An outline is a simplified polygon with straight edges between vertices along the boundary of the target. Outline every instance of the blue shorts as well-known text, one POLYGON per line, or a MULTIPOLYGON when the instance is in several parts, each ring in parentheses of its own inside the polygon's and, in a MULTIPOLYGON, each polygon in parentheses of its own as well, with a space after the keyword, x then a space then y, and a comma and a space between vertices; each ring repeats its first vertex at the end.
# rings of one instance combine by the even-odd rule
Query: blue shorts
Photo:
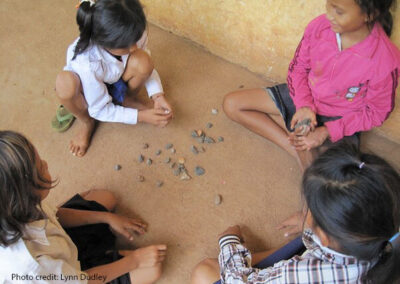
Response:
POLYGON ((109 93, 113 98, 113 102, 115 103, 122 104, 126 95, 126 94, 128 87, 125 81, 124 82, 122 78, 121 77, 118 81, 112 84, 109 84, 105 83, 107 87, 109 93))
MULTIPOLYGON (((296 108, 292 99, 289 93, 289 90, 287 84, 281 84, 271 87, 267 87, 265 88, 267 92, 273 101, 280 112, 285 124, 288 131, 293 132, 294 130, 290 127, 293 116, 296 112, 296 108)), ((323 126, 325 122, 332 121, 342 118, 340 117, 342 116, 330 117, 316 114, 317 122, 317 126, 323 126)), ((358 132, 351 136, 345 136, 346 140, 359 146, 360 142, 360 133, 358 132)))
MULTIPOLYGON (((299 255, 303 253, 306 249, 302 241, 302 237, 298 237, 273 253, 254 266, 256 268, 260 269, 264 269, 270 267, 271 267, 276 263, 283 260, 287 260, 295 256, 295 255, 299 255)), ((213 284, 221 284, 221 280, 218 281, 213 284)))

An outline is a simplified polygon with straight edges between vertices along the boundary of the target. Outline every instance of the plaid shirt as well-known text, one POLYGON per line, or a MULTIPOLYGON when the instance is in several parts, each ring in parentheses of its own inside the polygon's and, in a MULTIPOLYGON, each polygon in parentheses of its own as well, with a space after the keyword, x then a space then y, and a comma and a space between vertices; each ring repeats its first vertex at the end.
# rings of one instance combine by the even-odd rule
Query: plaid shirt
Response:
POLYGON ((233 235, 229 235, 220 239, 220 243, 221 251, 219 255, 219 261, 221 269, 221 283, 232 284, 273 284, 277 283, 296 284, 324 283, 329 284, 363 283, 362 277, 365 276, 371 265, 371 262, 358 260, 353 257, 341 254, 330 249, 322 246, 317 236, 310 230, 303 231, 303 241, 307 249, 302 256, 295 256, 291 259, 278 262, 274 266, 263 269, 258 269, 251 267, 251 255, 248 249, 241 245, 238 237, 233 235))

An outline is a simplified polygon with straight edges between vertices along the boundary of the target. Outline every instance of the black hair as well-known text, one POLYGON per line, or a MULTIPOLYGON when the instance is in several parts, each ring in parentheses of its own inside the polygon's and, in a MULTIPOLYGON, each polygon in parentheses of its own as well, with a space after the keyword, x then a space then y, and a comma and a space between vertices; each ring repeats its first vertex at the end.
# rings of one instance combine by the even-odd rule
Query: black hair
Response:
POLYGON ((40 171, 37 167, 37 159, 34 146, 21 134, 11 131, 0 131, 0 246, 7 246, 17 241, 22 236, 25 224, 46 217, 40 206, 41 199, 35 190, 47 189, 51 189, 53 181, 46 180, 40 173, 40 171))
POLYGON ((80 36, 74 51, 74 55, 73 59, 88 48, 91 43, 107 48, 113 49, 120 48, 128 48, 137 42, 142 36, 146 28, 146 19, 144 13, 143 8, 138 0, 97 0, 94 5, 87 1, 83 1, 79 6, 76 18, 80 33, 80 36))
POLYGON ((357 4, 361 7, 362 11, 368 16, 369 22, 371 28, 375 22, 379 22, 382 26, 389 38, 392 32, 393 24, 393 17, 391 13, 391 9, 395 6, 397 0, 355 0, 357 4))
POLYGON ((400 175, 386 161, 374 155, 361 153, 356 145, 343 142, 336 146, 329 149, 318 158, 314 162, 306 171, 303 177, 303 195, 314 220, 314 224, 321 229, 338 244, 342 253, 353 256, 360 260, 369 260, 373 266, 363 280, 367 283, 393 283, 400 277, 400 237, 393 243, 389 242, 390 238, 399 231, 400 219, 400 175))

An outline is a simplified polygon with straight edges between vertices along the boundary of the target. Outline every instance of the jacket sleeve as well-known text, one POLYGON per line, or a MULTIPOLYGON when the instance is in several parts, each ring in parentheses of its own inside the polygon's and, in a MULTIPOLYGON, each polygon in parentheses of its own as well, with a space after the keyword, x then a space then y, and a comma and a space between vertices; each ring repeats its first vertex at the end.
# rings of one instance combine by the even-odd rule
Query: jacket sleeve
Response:
POLYGON ((306 29, 302 39, 299 44, 295 53, 294 57, 291 62, 289 66, 287 81, 290 95, 296 107, 296 110, 303 107, 308 107, 316 113, 316 106, 315 108, 313 97, 308 82, 308 76, 311 69, 310 52, 310 45, 312 30, 313 22, 311 22, 306 29))
POLYGON ((363 98, 365 102, 361 110, 354 111, 342 116, 342 118, 334 121, 326 122, 325 125, 327 128, 332 142, 335 142, 341 139, 345 136, 350 136, 359 131, 367 131, 373 128, 381 125, 386 120, 393 109, 394 105, 395 95, 398 83, 398 69, 396 69, 378 82, 370 82, 367 91, 366 96, 363 98))
POLYGON ((106 86, 99 74, 98 75, 91 69, 100 69, 102 66, 94 66, 90 67, 80 68, 77 72, 81 80, 84 95, 88 105, 88 111, 90 116, 100 121, 111 122, 117 122, 129 124, 137 124, 138 109, 128 108, 113 104, 112 98, 109 94, 106 86))
POLYGON ((221 238, 219 242, 221 250, 219 255, 219 259, 221 282, 223 284, 265 284, 280 283, 282 275, 272 267, 265 269, 258 269, 251 267, 251 254, 245 247, 241 245, 238 237, 233 235, 228 235, 221 238))

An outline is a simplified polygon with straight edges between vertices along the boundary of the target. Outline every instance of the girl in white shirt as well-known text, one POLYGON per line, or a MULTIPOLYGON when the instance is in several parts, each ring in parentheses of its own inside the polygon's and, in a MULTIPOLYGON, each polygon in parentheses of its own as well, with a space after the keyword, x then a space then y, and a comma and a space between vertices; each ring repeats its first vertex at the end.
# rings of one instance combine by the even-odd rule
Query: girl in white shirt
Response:
POLYGON ((138 0, 81 0, 77 14, 77 21, 81 35, 69 47, 67 53, 67 63, 62 72, 58 76, 56 82, 56 92, 62 105, 66 108, 77 118, 78 128, 77 134, 70 143, 70 150, 72 154, 81 157, 86 153, 94 127, 94 120, 132 124, 143 122, 165 127, 172 117, 172 108, 165 98, 159 75, 155 69, 147 48, 147 42, 146 19, 141 5, 138 0), (133 97, 144 85, 153 102, 152 107, 136 101, 133 97))
POLYGON ((75 196, 58 209, 54 208, 44 200, 54 186, 46 162, 42 160, 32 144, 23 135, 10 131, 0 131, 0 283, 106 283, 146 284, 155 282, 161 275, 161 266, 166 254, 166 246, 162 244, 131 250, 119 251, 115 249, 115 238, 111 232, 110 228, 129 239, 133 239, 134 233, 143 234, 147 226, 141 221, 112 213, 116 205, 116 199, 111 192, 103 190, 92 190, 75 196))

